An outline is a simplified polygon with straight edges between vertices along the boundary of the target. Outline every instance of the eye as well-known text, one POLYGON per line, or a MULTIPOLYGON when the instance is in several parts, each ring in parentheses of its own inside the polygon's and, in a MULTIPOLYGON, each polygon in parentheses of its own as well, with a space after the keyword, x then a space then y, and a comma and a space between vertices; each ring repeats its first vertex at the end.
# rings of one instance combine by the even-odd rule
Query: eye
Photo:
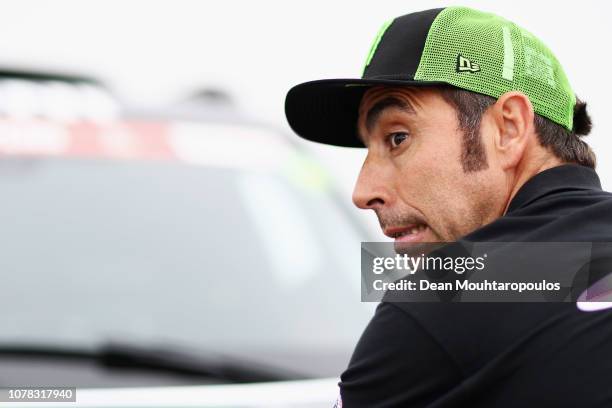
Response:
POLYGON ((392 148, 396 148, 409 137, 408 133, 404 132, 395 132, 390 134, 389 133, 388 139, 390 144, 392 148))

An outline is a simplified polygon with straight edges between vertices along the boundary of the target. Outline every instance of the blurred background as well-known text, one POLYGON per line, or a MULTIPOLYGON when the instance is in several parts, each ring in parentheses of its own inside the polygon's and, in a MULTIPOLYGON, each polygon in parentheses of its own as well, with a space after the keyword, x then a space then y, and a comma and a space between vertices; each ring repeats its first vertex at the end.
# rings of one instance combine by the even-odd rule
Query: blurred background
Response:
POLYGON ((458 4, 498 13, 524 27, 546 42, 561 62, 577 95, 587 102, 595 127, 587 140, 597 153, 599 173, 605 189, 612 189, 612 124, 608 112, 611 27, 607 2, 584 0, 578 4, 553 1, 334 1, 282 2, 277 1, 131 0, 0 0, 0 248, 0 287, 0 386, 66 385, 103 390, 81 395, 98 405, 143 404, 143 393, 104 395, 104 388, 205 384, 206 394, 164 391, 155 395, 155 402, 177 406, 193 397, 203 406, 327 406, 337 391, 335 384, 376 305, 360 303, 359 241, 385 240, 373 215, 353 208, 350 197, 365 151, 305 143, 292 134, 284 118, 284 97, 290 86, 312 79, 358 77, 371 42, 383 21, 412 11, 458 4), (222 388, 227 385, 265 383, 273 384, 268 388, 222 388))

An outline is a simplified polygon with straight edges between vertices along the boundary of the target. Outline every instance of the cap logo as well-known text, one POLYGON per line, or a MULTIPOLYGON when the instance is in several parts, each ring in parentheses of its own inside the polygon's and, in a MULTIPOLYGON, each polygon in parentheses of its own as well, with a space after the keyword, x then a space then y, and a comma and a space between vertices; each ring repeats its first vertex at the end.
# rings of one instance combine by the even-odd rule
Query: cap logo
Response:
POLYGON ((463 72, 468 72, 472 73, 479 72, 480 70, 480 66, 476 63, 475 63, 464 57, 460 54, 458 54, 457 59, 456 72, 460 73, 463 72))

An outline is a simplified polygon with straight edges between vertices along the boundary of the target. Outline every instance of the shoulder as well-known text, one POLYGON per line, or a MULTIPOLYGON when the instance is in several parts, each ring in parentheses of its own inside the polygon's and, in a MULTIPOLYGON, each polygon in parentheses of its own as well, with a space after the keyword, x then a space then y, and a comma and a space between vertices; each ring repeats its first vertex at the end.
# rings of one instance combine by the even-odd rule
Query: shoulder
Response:
POLYGON ((379 305, 374 316, 359 341, 346 371, 342 374, 340 384, 342 400, 346 406, 377 406, 392 398, 395 404, 414 407, 425 406, 430 402, 433 395, 439 395, 450 388, 462 378, 459 368, 441 344, 416 320, 407 311, 397 307, 394 303, 384 302, 379 305))

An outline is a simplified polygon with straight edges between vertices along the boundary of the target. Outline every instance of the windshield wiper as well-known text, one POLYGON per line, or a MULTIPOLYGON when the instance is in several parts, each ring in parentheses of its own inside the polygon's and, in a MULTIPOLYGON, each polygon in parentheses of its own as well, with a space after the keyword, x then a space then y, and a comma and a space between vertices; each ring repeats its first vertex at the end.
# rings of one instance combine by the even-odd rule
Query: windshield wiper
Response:
POLYGON ((14 356, 48 358, 55 358, 93 361, 105 367, 124 369, 142 369, 167 372, 194 378, 212 378, 233 383, 241 383, 275 381, 303 379, 308 377, 281 368, 269 366, 259 362, 247 361, 222 354, 176 351, 181 347, 144 347, 131 344, 115 342, 109 342, 98 348, 91 350, 60 347, 33 345, 10 345, 0 344, 0 356, 14 356))

